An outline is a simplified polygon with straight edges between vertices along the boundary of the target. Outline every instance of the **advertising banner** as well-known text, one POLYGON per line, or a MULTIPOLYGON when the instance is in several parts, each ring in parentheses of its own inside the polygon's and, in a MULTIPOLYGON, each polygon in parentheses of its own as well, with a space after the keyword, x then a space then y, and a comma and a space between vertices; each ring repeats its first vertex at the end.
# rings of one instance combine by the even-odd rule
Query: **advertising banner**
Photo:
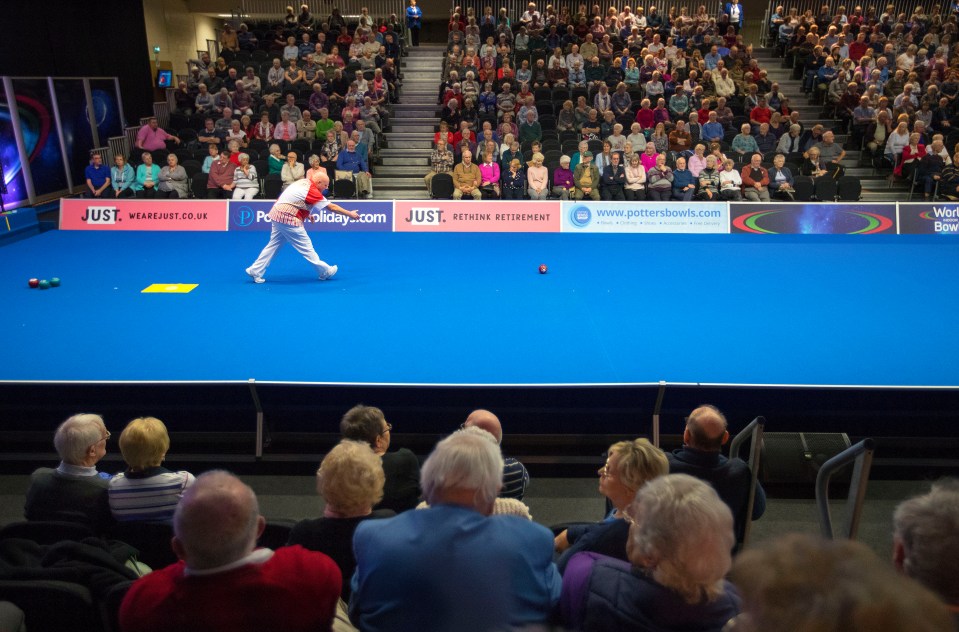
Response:
POLYGON ((772 202, 730 203, 731 233, 775 234, 897 234, 896 209, 895 203, 854 203, 836 204, 804 202, 794 203, 772 202))
POLYGON ((631 202, 600 202, 588 200, 562 202, 562 232, 643 233, 729 233, 728 205, 724 202, 665 202, 653 201, 631 202))
MULTIPOLYGON (((338 204, 350 210, 357 210, 360 214, 360 218, 355 220, 343 215, 326 210, 313 214, 313 223, 305 222, 305 226, 308 231, 337 232, 391 232, 393 225, 393 201, 373 201, 335 200, 338 204)), ((275 201, 229 201, 229 231, 269 231, 271 224, 268 215, 275 201)))
POLYGON ((65 230, 169 231, 227 231, 227 202, 223 200, 150 200, 101 198, 97 199, 60 199, 60 229, 65 230))
POLYGON ((901 234, 959 234, 959 203, 953 202, 942 202, 938 203, 899 203, 899 225, 901 234))
POLYGON ((394 231, 399 232, 560 232, 560 203, 556 201, 490 201, 468 200, 463 201, 441 200, 427 200, 421 201, 395 200, 394 231))

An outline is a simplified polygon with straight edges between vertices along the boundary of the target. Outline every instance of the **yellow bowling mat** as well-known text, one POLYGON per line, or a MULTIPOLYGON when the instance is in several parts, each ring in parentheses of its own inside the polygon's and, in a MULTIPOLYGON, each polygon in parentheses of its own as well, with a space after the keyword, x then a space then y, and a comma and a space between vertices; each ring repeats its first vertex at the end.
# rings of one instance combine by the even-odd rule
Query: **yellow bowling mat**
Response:
POLYGON ((140 292, 143 293, 173 293, 182 294, 189 293, 199 285, 197 284, 181 284, 158 283, 156 284, 151 284, 140 292))

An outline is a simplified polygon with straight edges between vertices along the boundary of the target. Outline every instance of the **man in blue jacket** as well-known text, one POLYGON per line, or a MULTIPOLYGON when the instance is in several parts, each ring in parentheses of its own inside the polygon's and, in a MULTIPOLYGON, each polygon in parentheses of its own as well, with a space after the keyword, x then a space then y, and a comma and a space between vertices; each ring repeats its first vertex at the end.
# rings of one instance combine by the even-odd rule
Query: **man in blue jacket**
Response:
POLYGON ((744 14, 743 7, 739 2, 739 0, 733 0, 730 2, 726 2, 724 6, 724 13, 729 16, 729 20, 730 24, 736 27, 737 34, 742 29, 744 22, 744 14))
POLYGON ((361 153, 356 151, 356 142, 352 139, 347 141, 345 151, 339 152, 336 163, 337 179, 341 178, 339 172, 347 172, 353 175, 356 184, 356 188, 359 193, 366 197, 371 197, 372 190, 371 181, 371 175, 368 168, 367 162, 361 153))

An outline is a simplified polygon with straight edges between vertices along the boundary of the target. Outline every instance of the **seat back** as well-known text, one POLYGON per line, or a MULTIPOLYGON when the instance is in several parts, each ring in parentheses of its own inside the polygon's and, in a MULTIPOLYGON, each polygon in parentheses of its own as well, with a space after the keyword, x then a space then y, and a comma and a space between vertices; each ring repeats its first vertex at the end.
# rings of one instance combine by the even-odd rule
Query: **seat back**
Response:
POLYGON ((338 179, 333 182, 333 193, 335 198, 356 198, 356 187, 355 182, 351 179, 338 179))
POLYGON ((452 176, 448 173, 437 173, 431 180, 432 197, 435 199, 450 199, 454 193, 454 188, 452 176))
POLYGON ((71 582, 38 580, 0 580, 0 600, 14 602, 24 613, 30 631, 44 631, 67 630, 71 632, 99 632, 101 628, 101 621, 98 609, 95 605, 90 590, 83 586, 71 582))
POLYGON ((266 199, 273 200, 278 198, 282 190, 282 177, 278 174, 268 174, 265 179, 265 183, 264 194, 266 199))
POLYGON ((823 202, 834 202, 837 195, 837 182, 830 177, 818 177, 815 182, 815 196, 818 201, 823 202))
POLYGON ((844 201, 859 201, 861 194, 861 184, 860 179, 853 176, 842 176, 837 183, 839 200, 844 201))
POLYGON ((207 195, 208 174, 202 172, 202 171, 195 174, 191 179, 191 187, 194 197, 200 199, 205 199, 207 195))
POLYGON ((812 178, 805 176, 796 176, 794 180, 794 196, 796 201, 801 201, 806 202, 811 200, 814 194, 815 190, 812 178))
POLYGON ((16 538, 30 540, 41 545, 47 545, 66 540, 72 540, 79 541, 96 535, 87 525, 78 522, 56 521, 26 521, 10 523, 0 529, 0 539, 16 538))
POLYGON ((172 550, 170 542, 173 536, 172 526, 169 522, 155 521, 129 521, 116 523, 110 530, 109 535, 111 539, 119 540, 130 545, 139 551, 138 559, 154 569, 162 568, 174 563, 178 560, 172 550))

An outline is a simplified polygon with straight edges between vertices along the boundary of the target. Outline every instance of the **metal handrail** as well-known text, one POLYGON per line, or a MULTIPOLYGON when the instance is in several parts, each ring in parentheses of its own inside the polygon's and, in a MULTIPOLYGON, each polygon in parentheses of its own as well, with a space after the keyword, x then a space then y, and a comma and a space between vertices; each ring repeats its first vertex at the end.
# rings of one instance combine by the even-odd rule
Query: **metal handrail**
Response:
POLYGON ((848 539, 855 539, 857 534, 874 450, 874 440, 867 438, 841 452, 824 463, 817 474, 816 485, 816 501, 819 512, 821 532, 824 538, 835 539, 835 534, 833 528, 828 493, 830 479, 837 471, 854 462, 854 466, 847 498, 846 514, 841 536, 848 539))
POLYGON ((741 447, 748 439, 750 443, 748 463, 751 475, 747 506, 744 518, 742 540, 740 544, 744 546, 748 541, 751 532, 752 516, 755 503, 755 498, 761 461, 762 445, 766 419, 762 416, 758 416, 731 440, 729 459, 738 458, 741 447))

